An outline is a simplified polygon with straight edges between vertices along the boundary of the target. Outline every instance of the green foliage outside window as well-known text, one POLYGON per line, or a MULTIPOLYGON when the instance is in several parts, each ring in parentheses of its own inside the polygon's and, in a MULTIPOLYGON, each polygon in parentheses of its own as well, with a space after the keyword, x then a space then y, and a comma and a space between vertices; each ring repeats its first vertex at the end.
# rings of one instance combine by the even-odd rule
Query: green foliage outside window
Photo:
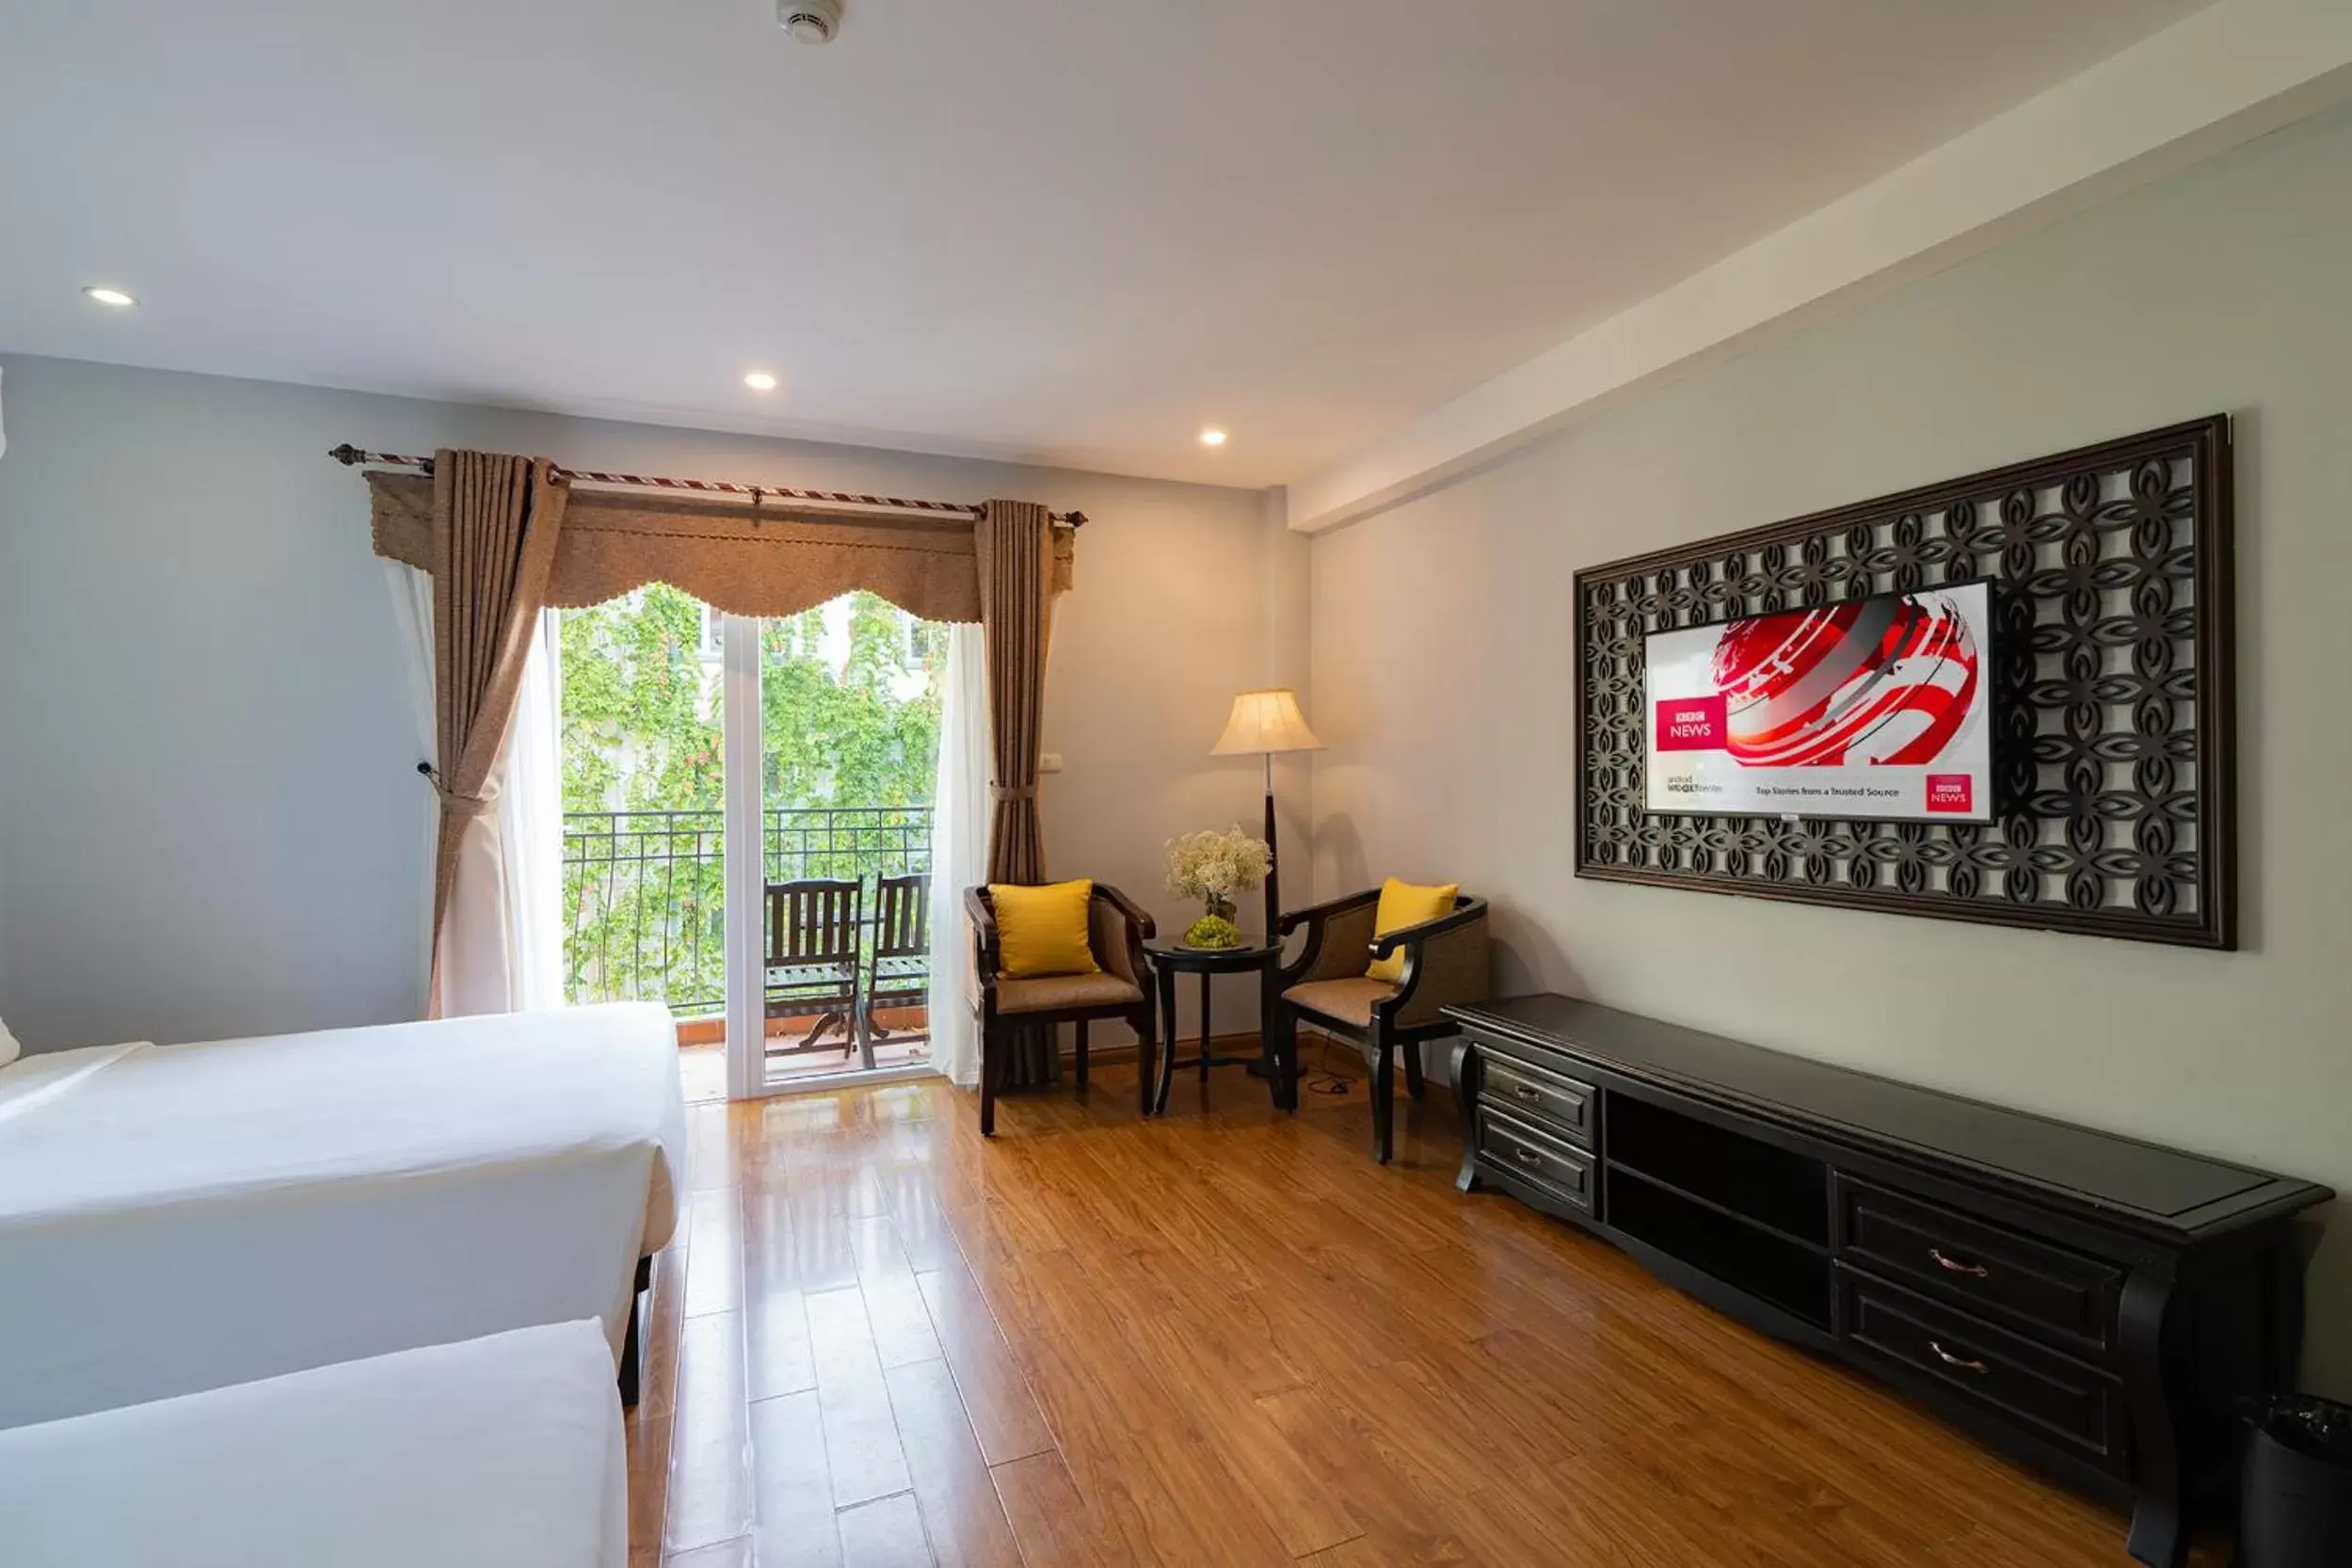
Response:
POLYGON ((701 657, 701 602, 674 588, 656 584, 632 597, 562 614, 560 680, 564 811, 720 808, 723 761, 716 704, 701 657))
POLYGON ((765 804, 770 808, 929 806, 935 786, 945 653, 945 628, 912 620, 880 597, 861 590, 850 596, 847 657, 839 677, 817 653, 824 629, 822 609, 762 624, 762 734, 765 804), (911 700, 898 696, 895 687, 918 673, 928 678, 911 700))

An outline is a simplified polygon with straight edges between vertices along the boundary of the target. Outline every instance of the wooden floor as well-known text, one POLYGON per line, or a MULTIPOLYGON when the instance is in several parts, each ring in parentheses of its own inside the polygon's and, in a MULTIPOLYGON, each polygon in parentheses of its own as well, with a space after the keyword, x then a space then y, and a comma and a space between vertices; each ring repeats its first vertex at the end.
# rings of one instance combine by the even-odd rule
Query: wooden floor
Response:
POLYGON ((983 1144, 970 1097, 935 1080, 695 1109, 690 1223, 655 1266, 646 1399, 631 1418, 632 1568, 798 1564, 1257 1564, 1860 1565, 2004 1568, 2124 1561, 2121 1517, 2033 1479, 1883 1390, 1744 1329, 1658 1284, 1620 1254, 1497 1197, 1456 1194, 1451 1109, 1441 1092, 1401 1122, 1398 1163, 1374 1165, 1361 1084, 1280 1118, 1238 1068, 1178 1085, 1166 1119, 1138 1120, 1131 1067, 1097 1067, 1088 1101, 1065 1092, 1000 1101, 999 1137, 983 1144))

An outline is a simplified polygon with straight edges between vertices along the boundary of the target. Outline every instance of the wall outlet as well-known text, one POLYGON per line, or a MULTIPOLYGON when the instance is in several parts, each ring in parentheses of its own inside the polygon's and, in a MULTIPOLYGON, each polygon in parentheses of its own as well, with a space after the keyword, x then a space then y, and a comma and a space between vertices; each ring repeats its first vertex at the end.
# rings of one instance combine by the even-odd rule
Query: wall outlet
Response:
POLYGON ((1064 770, 1064 759, 1062 754, 1057 752, 1046 752, 1041 754, 1039 767, 1041 773, 1058 773, 1064 770))

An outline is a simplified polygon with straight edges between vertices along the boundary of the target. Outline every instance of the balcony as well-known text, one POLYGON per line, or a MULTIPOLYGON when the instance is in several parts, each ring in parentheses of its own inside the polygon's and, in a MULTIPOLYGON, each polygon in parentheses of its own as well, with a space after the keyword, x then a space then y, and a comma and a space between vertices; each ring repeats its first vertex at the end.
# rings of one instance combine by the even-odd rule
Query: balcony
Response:
MULTIPOLYGON (((562 862, 567 996, 574 1003, 636 999, 663 1003, 678 1017, 692 1097, 724 1097, 725 1004, 723 823, 717 810, 569 811, 564 818, 562 862)), ((765 880, 863 879, 869 928, 875 879, 930 870, 932 814, 930 807, 774 808, 761 814, 765 880)), ((827 1073, 858 1064, 842 1029, 832 1030, 813 1048, 800 1048, 817 1016, 769 1017, 766 1042, 771 1080, 827 1073)), ((925 1059, 928 1044, 923 1007, 883 1010, 874 1017, 876 1065, 900 1065, 925 1059)))

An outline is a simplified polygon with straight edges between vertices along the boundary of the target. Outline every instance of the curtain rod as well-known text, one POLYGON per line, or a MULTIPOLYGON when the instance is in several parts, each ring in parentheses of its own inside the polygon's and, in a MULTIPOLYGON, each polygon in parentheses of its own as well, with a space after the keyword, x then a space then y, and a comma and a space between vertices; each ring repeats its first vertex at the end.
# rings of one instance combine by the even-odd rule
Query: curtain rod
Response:
MULTIPOLYGON (((975 505, 767 485, 759 486, 725 481, 676 478, 557 468, 554 474, 562 480, 749 496, 756 503, 767 497, 848 505, 885 510, 904 510, 952 518, 977 519, 982 508, 975 505)), ((346 442, 329 451, 329 457, 345 466, 370 465, 411 468, 429 474, 433 469, 432 458, 365 451, 346 442)), ((1087 520, 1082 511, 1048 514, 1051 521, 1078 529, 1087 520)))

